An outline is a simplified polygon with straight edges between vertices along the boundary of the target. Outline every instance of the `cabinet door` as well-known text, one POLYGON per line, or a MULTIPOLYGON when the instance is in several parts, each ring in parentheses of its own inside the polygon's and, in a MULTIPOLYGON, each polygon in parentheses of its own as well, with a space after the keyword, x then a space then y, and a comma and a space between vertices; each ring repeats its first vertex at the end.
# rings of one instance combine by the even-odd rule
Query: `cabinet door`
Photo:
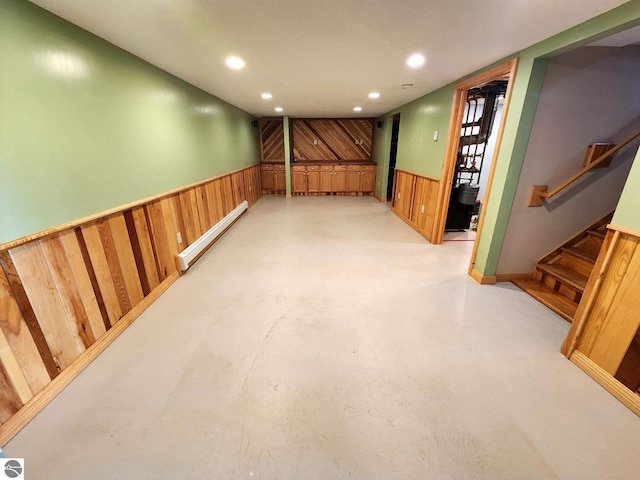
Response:
POLYGON ((286 190, 286 185, 285 170, 284 165, 274 165, 274 187, 275 191, 282 191, 286 190))
POLYGON ((262 191, 274 191, 274 176, 273 165, 261 165, 261 171, 262 191))
POLYGON ((320 166, 320 191, 326 193, 333 192, 333 178, 334 174, 333 170, 333 166, 320 166))
POLYGON ((316 193, 320 191, 320 166, 307 166, 307 191, 312 193, 316 193))
POLYGON ((346 192, 347 188, 347 171, 345 166, 340 165, 338 166, 334 166, 333 177, 333 191, 340 193, 346 192))
POLYGON ((305 167, 301 166, 292 166, 292 189, 293 193, 306 193, 307 189, 306 172, 305 167))
POLYGON ((373 193, 375 190, 375 166, 364 166, 362 172, 361 183, 360 187, 362 192, 369 193, 373 193))
POLYGON ((361 170, 361 166, 351 165, 347 167, 347 192, 358 192, 362 190, 360 190, 361 170))

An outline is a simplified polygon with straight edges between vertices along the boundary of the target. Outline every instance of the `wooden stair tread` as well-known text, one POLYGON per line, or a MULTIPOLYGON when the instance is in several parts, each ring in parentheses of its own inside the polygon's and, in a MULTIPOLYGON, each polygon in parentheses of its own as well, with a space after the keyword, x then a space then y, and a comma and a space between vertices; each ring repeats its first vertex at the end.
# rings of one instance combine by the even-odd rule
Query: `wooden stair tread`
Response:
POLYGON ((581 292, 583 292, 588 280, 587 276, 583 275, 568 267, 557 263, 551 264, 537 264, 536 268, 553 276, 570 286, 581 292))
POLYGON ((586 232, 590 235, 604 239, 606 235, 602 232, 597 230, 589 230, 586 232))
POLYGON ((595 264, 596 259, 597 261, 598 254, 579 247, 563 247, 560 249, 564 252, 567 252, 573 255, 591 263, 595 264))
POLYGON ((517 279, 512 282, 525 292, 570 322, 572 322, 577 309, 577 304, 538 281, 534 279, 517 279))

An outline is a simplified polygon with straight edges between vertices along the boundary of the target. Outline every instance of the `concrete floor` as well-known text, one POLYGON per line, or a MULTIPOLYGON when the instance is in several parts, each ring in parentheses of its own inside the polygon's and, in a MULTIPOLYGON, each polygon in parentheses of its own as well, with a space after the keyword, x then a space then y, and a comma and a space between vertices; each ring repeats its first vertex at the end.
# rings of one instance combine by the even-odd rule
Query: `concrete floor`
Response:
POLYGON ((26 457, 26 479, 471 479, 509 480, 542 479, 637 479, 639 474, 640 420, 557 351, 570 325, 512 285, 479 286, 466 273, 472 242, 450 242, 432 247, 377 200, 367 197, 316 197, 291 199, 264 196, 206 255, 4 448, 7 456, 26 457))

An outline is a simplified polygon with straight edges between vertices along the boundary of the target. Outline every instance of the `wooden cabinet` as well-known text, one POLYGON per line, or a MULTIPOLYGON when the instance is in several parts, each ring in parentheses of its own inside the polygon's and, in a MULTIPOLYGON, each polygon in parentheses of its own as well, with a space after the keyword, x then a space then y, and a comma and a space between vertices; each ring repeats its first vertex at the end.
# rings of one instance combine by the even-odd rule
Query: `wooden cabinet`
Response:
POLYGON ((318 193, 320 190, 320 167, 316 165, 312 166, 306 166, 307 186, 307 192, 312 193, 318 193))
POLYGON ((343 193, 347 191, 347 167, 343 165, 337 165, 333 167, 333 178, 332 187, 334 192, 339 193, 343 193))
POLYGON ((376 165, 293 165, 291 169, 292 173, 292 193, 297 195, 306 194, 343 194, 348 193, 353 195, 372 194, 375 189, 375 179, 376 165))
POLYGON ((292 166, 292 193, 304 193, 307 191, 306 172, 306 168, 303 166, 292 166))
POLYGON ((320 192, 325 193, 329 193, 334 191, 333 186, 334 170, 334 166, 326 165, 320 166, 320 192))
POLYGON ((360 192, 360 182, 362 170, 362 166, 358 165, 348 165, 347 168, 347 192, 360 192))
POLYGON ((274 191, 274 179, 273 164, 261 164, 261 175, 262 189, 264 193, 266 193, 274 191))
POLYGON ((263 193, 283 193, 286 189, 285 166, 282 164, 261 164, 261 171, 262 189, 263 193))
POLYGON ((376 167, 371 165, 366 165, 362 167, 361 179, 360 184, 360 191, 365 192, 375 192, 375 185, 376 167))
POLYGON ((286 189, 286 181, 285 166, 277 163, 274 167, 274 188, 277 193, 284 193, 286 189))

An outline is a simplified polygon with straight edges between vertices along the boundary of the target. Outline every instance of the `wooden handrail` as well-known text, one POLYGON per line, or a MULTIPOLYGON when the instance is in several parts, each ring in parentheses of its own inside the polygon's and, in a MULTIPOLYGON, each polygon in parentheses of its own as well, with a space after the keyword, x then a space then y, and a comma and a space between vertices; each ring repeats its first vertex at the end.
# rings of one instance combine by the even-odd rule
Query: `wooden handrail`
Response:
POLYGON ((556 195, 571 184, 580 178, 581 176, 602 164, 615 153, 631 142, 640 135, 640 130, 639 130, 623 141, 617 144, 612 148, 602 154, 593 161, 573 175, 568 179, 552 190, 547 192, 549 186, 533 186, 530 195, 528 206, 543 206, 543 199, 549 199, 556 195))

